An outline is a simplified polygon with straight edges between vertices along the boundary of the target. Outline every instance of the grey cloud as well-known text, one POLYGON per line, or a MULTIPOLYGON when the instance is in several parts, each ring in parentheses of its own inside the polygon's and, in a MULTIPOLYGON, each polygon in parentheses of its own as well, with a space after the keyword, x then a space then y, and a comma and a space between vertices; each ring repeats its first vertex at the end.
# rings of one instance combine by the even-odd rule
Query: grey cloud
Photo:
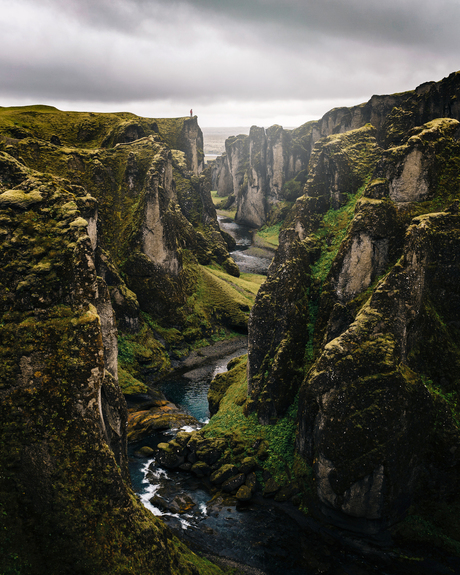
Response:
MULTIPOLYGON (((293 40, 297 42, 303 38, 307 43, 313 33, 334 37, 348 37, 352 35, 354 39, 376 42, 394 42, 403 45, 443 47, 449 41, 459 45, 457 25, 460 19, 460 4, 455 0, 440 0, 436 2, 424 0, 283 0, 209 0, 97 0, 44 0, 47 5, 66 12, 69 16, 92 27, 103 29, 115 29, 122 33, 133 33, 148 34, 151 24, 161 23, 172 18, 194 27, 196 21, 205 20, 212 21, 213 25, 222 27, 235 26, 247 28, 258 38, 271 30, 277 30, 285 41, 293 40)), ((269 39, 276 42, 276 36, 269 39)))
POLYGON ((326 0, 318 1, 232 0, 77 0, 0 0, 0 31, 3 47, 0 57, 0 98, 28 97, 36 101, 66 100, 70 102, 114 102, 123 107, 126 102, 193 101, 204 106, 232 101, 241 102, 307 101, 340 98, 357 98, 356 104, 374 94, 411 89, 423 81, 439 79, 455 69, 459 45, 456 24, 459 20, 460 3, 449 0, 434 2, 407 0, 326 0))

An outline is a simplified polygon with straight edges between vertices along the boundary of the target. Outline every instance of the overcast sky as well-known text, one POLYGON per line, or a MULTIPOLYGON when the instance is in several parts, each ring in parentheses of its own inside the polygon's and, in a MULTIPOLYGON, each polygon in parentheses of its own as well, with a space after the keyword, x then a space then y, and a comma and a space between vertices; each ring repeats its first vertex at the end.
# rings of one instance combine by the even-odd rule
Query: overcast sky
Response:
POLYGON ((374 94, 385 94, 409 90, 426 81, 439 80, 460 68, 460 0, 0 0, 0 106, 35 104, 50 104, 64 110, 127 111, 150 117, 187 116, 191 107, 201 126, 269 126, 277 123, 287 127, 296 127, 312 119, 318 119, 332 107, 354 105, 366 101, 374 94))

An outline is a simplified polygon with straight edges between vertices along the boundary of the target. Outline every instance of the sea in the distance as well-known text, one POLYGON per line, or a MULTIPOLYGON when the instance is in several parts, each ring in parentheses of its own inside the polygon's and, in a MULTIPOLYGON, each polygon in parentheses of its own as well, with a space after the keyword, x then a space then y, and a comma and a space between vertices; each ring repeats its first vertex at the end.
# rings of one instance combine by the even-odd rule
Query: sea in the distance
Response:
POLYGON ((201 128, 203 133, 204 143, 205 162, 216 159, 215 158, 225 152, 225 140, 230 137, 242 134, 248 135, 251 127, 205 127, 201 128))

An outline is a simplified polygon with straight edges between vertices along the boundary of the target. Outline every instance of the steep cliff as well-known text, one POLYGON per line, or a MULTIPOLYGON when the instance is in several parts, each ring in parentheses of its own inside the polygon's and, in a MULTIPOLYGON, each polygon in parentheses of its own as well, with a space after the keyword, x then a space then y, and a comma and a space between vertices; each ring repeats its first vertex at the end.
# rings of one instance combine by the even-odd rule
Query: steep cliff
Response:
POLYGON ((459 74, 453 74, 442 85, 430 84, 409 95, 398 96, 382 122, 319 139, 310 157, 308 182, 282 229, 279 248, 251 313, 249 331, 247 414, 255 411, 261 424, 276 423, 298 399, 296 450, 315 475, 315 490, 311 504, 332 523, 365 536, 377 536, 410 514, 397 533, 443 546, 456 554, 459 550, 460 532, 452 518, 458 505, 460 418, 458 403, 459 320, 460 228, 458 209, 460 146, 460 124, 456 119, 437 118, 419 126, 413 123, 433 114, 447 100, 455 102, 459 74), (444 510, 434 515, 426 510, 435 500, 444 510))
POLYGON ((93 222, 96 218, 97 202, 84 188, 64 179, 32 170, 8 154, 0 152, 0 258, 2 269, 0 277, 0 353, 2 369, 0 375, 0 552, 2 573, 143 573, 153 570, 159 573, 190 573, 218 571, 184 548, 159 521, 144 509, 129 487, 126 446, 126 404, 118 385, 116 327, 107 284, 97 276, 94 251, 99 239, 93 222))
POLYGON ((264 224, 272 207, 286 200, 292 201, 297 196, 303 182, 301 171, 306 168, 308 161, 308 153, 304 146, 305 129, 303 127, 296 130, 285 130, 280 126, 275 125, 266 130, 253 126, 248 136, 241 135, 227 139, 225 145, 226 153, 218 158, 212 170, 211 181, 219 196, 230 196, 235 198, 237 208, 236 221, 255 227, 259 227, 264 224), (293 180, 286 188, 285 185, 289 180, 293 180), (293 179, 299 175, 298 181, 293 179))
POLYGON ((426 82, 412 91, 390 95, 375 95, 368 102, 349 108, 336 108, 326 113, 320 120, 307 123, 294 130, 286 130, 277 125, 267 129, 252 127, 249 136, 238 136, 240 145, 236 147, 233 138, 229 138, 225 153, 215 165, 212 180, 221 196, 233 195, 237 203, 237 221, 256 227, 263 225, 273 209, 283 201, 293 201, 301 195, 310 157, 317 141, 322 138, 360 128, 370 123, 377 129, 376 136, 377 142, 383 147, 398 144, 409 129, 440 117, 460 119, 460 109, 458 101, 460 90, 460 73, 456 72, 439 82, 426 82))
POLYGON ((98 202, 97 210, 89 219, 89 232, 93 239, 97 272, 108 285, 122 340, 122 382, 126 379, 126 369, 137 378, 140 374, 139 362, 146 371, 160 375, 169 369, 171 353, 185 354, 194 343, 216 335, 223 328, 246 330, 248 312, 230 298, 226 302, 196 301, 203 279, 202 265, 216 264, 235 277, 240 273, 228 252, 227 240, 220 232, 214 207, 205 179, 200 175, 203 165, 202 134, 195 118, 155 119, 140 118, 130 114, 97 114, 69 113, 39 106, 26 108, 3 109, 0 114, 0 148, 27 167, 69 179, 73 185, 83 186, 98 202))

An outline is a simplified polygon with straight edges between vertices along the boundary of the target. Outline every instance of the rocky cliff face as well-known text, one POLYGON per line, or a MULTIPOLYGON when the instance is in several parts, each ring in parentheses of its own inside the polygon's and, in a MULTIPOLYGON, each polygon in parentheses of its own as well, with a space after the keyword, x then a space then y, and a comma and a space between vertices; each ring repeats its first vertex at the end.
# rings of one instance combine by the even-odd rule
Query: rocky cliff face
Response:
POLYGON ((289 190, 284 189, 285 183, 292 179, 306 167, 308 160, 306 152, 302 144, 303 130, 288 131, 277 125, 266 130, 253 126, 248 136, 242 135, 227 139, 226 144, 226 153, 217 160, 213 169, 212 178, 213 185, 219 196, 234 196, 237 207, 236 221, 250 226, 259 227, 265 222, 272 207, 289 197, 289 190))
POLYGON ((309 160, 316 142, 322 138, 360 128, 369 123, 377 129, 376 136, 377 142, 384 147, 398 142, 405 131, 439 117, 460 118, 458 99, 460 88, 459 73, 454 73, 440 82, 428 82, 409 92, 391 95, 374 96, 366 103, 349 108, 337 108, 328 112, 318 121, 308 123, 294 130, 285 130, 277 125, 265 130, 254 126, 248 136, 238 136, 239 145, 235 146, 234 138, 229 139, 226 154, 221 157, 214 167, 213 182, 217 184, 218 194, 224 196, 233 195, 237 204, 237 221, 256 227, 264 225, 272 209, 285 200, 292 201, 300 196, 309 160))
POLYGON ((228 253, 227 240, 220 232, 215 211, 205 179, 200 174, 203 166, 202 135, 195 118, 153 120, 126 114, 93 114, 63 113, 51 108, 34 107, 3 112, 1 126, 0 148, 28 167, 69 179, 73 185, 83 186, 98 202, 97 212, 87 214, 98 273, 108 285, 119 328, 123 333, 132 334, 149 331, 148 344, 142 360, 148 369, 161 373, 168 369, 169 359, 166 348, 172 343, 185 349, 192 342, 212 335, 217 320, 208 309, 204 312, 189 303, 201 280, 200 266, 214 262, 223 266, 228 273, 238 276, 239 270, 228 253), (159 332, 170 329, 172 325, 182 330, 186 339, 177 334, 159 332), (141 316, 146 312, 152 320, 148 326, 141 316), (159 331, 153 333, 152 322, 156 322, 159 331))
MULTIPOLYGON (((138 503, 131 490, 127 464, 127 411, 118 376, 133 379, 124 369, 118 370, 118 335, 131 334, 143 361, 167 370, 167 352, 150 326, 156 320, 160 332, 163 316, 180 324, 184 316, 179 310, 196 289, 200 263, 221 262, 237 273, 218 228, 215 211, 200 172, 202 168, 202 141, 196 119, 151 120, 128 115, 70 114, 44 107, 2 110, 0 144, 0 349, 2 368, 0 388, 0 469, 1 517, 0 552, 4 569, 17 572, 43 573, 56 572, 103 573, 139 572, 188 573, 215 569, 189 553, 138 503), (181 145, 183 149, 171 149, 168 145, 181 145)), ((200 332, 187 337, 203 337, 200 332)))
MULTIPOLYGON (((346 122, 342 116, 339 133, 318 140, 311 155, 308 180, 280 234, 280 246, 250 316, 247 413, 256 412, 261 423, 275 423, 298 398, 296 450, 315 473, 315 505, 330 522, 363 535, 377 536, 402 519, 407 512, 423 515, 427 502, 448 500, 455 509, 460 466, 457 457, 460 438, 458 402, 458 328, 460 220, 458 214, 459 121, 444 117, 408 128, 408 118, 416 122, 440 110, 455 114, 455 105, 446 108, 446 101, 454 102, 459 78, 456 73, 440 84, 429 84, 413 93, 394 97, 383 121, 347 132, 341 129, 365 112, 358 106, 346 122)), ((454 528, 444 534, 458 541, 460 533, 454 528)), ((364 116, 382 104, 375 98, 364 116)))
POLYGON ((96 218, 97 202, 85 189, 64 179, 34 171, 2 151, 0 158, 1 275, 0 280, 0 349, 2 369, 0 376, 0 507, 0 553, 4 572, 44 573, 59 572, 100 573, 142 572, 148 568, 163 573, 196 573, 190 562, 196 559, 174 542, 165 527, 146 511, 136 499, 129 486, 126 445, 126 403, 118 385, 115 318, 107 285, 96 273, 95 252, 98 238, 92 221, 96 218))

